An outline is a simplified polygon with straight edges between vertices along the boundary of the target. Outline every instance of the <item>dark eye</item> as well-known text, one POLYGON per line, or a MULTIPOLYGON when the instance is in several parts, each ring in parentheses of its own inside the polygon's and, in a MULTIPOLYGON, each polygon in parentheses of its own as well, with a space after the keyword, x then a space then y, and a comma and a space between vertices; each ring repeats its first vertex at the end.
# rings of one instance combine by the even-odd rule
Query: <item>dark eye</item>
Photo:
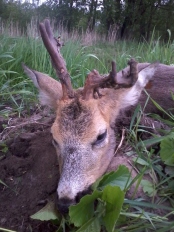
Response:
POLYGON ((54 139, 52 139, 52 143, 55 147, 58 146, 58 142, 54 139))
POLYGON ((107 134, 107 130, 103 133, 98 135, 98 136, 96 140, 93 144, 93 145, 97 145, 101 143, 105 140, 107 134))

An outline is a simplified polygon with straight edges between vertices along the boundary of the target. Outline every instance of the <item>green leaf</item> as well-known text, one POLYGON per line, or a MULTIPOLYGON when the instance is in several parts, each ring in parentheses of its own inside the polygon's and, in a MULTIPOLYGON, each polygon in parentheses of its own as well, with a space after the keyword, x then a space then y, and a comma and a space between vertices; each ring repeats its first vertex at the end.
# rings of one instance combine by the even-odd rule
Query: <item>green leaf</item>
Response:
POLYGON ((53 202, 48 202, 50 203, 46 203, 48 204, 36 213, 31 216, 29 216, 33 219, 35 219, 43 221, 55 220, 58 219, 58 213, 53 202))
POLYGON ((169 35, 169 40, 171 37, 171 30, 169 29, 167 29, 167 31, 169 35))
POLYGON ((172 138, 166 138, 168 139, 163 139, 165 140, 161 141, 160 147, 161 149, 160 151, 160 155, 161 159, 165 162, 164 163, 170 166, 174 166, 174 139, 172 138))
POLYGON ((162 141, 164 138, 165 137, 160 136, 162 137, 157 137, 149 139, 142 141, 140 141, 137 145, 138 147, 143 145, 146 146, 151 146, 162 141))
POLYGON ((16 231, 3 228, 0 227, 0 231, 3 232, 1 231, 8 232, 18 232, 16 231))
POLYGON ((92 57, 98 60, 100 59, 95 55, 93 54, 87 54, 87 57, 92 57))
POLYGON ((144 208, 145 207, 151 209, 162 209, 170 211, 173 211, 173 208, 172 207, 168 207, 161 204, 155 204, 146 202, 139 199, 133 200, 129 200, 125 199, 124 202, 126 204, 130 204, 131 207, 136 207, 136 206, 144 208))
POLYGON ((152 184, 150 181, 146 180, 142 180, 141 183, 141 185, 143 188, 144 193, 146 193, 151 197, 155 195, 156 194, 156 190, 154 188, 153 182, 152 184))
POLYGON ((122 189, 120 190, 124 190, 127 184, 128 185, 131 181, 129 169, 126 166, 122 165, 120 165, 118 169, 114 172, 111 172, 105 175, 100 180, 98 184, 98 186, 101 190, 102 189, 106 186, 109 185, 114 186, 118 186, 122 189))
POLYGON ((174 140, 174 132, 171 131, 170 134, 164 136, 156 137, 142 141, 141 141, 136 145, 139 146, 143 146, 141 145, 148 146, 152 146, 152 145, 160 142, 166 139, 173 138, 174 140))
POLYGON ((100 223, 99 218, 95 217, 93 218, 92 218, 87 222, 79 229, 78 228, 77 232, 99 232, 101 231, 101 227, 100 223))
POLYGON ((169 186, 168 187, 172 192, 174 195, 174 180, 172 180, 169 182, 169 186))
POLYGON ((106 228, 108 232, 110 232, 114 231, 114 228, 117 221, 119 217, 122 207, 124 200, 124 193, 119 187, 115 186, 106 186, 104 190, 103 189, 102 200, 106 202, 106 207, 105 216, 103 217, 103 221, 106 228))
POLYGON ((134 123, 136 123, 136 118, 137 118, 141 108, 140 105, 138 105, 135 110, 133 116, 132 116, 129 130, 132 130, 134 123))
POLYGON ((139 158, 134 157, 132 160, 136 163, 144 166, 149 166, 149 163, 141 158, 137 157, 139 158))
POLYGON ((0 184, 2 184, 7 187, 9 187, 1 180, 0 179, 0 184))
POLYGON ((69 210, 69 214, 71 222, 77 227, 79 227, 81 226, 93 217, 94 213, 94 200, 100 197, 102 193, 96 190, 90 195, 87 195, 82 198, 81 199, 79 203, 73 206, 70 206, 69 210))
POLYGON ((6 54, 1 54, 0 56, 0 60, 2 58, 9 58, 13 59, 13 57, 12 56, 5 53, 6 54))

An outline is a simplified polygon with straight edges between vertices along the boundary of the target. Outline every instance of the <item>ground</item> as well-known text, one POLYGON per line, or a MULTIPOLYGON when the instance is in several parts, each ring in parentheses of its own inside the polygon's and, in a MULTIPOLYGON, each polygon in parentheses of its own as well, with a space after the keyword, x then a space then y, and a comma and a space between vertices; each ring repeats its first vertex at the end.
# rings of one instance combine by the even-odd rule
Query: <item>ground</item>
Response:
POLYGON ((0 157, 0 181, 3 181, 7 186, 0 184, 0 227, 10 229, 19 232, 27 232, 31 231, 38 232, 48 232, 55 231, 54 227, 51 223, 33 220, 29 217, 43 207, 48 201, 52 201, 56 202, 56 191, 58 180, 58 167, 56 153, 51 141, 50 126, 52 122, 52 118, 44 117, 44 123, 40 121, 40 114, 35 114, 29 121, 25 118, 6 120, 1 118, 0 122, 1 134, 1 139, 5 139, 8 151, 5 155, 2 151, 5 146, 1 146, 0 157), (4 125, 6 125, 6 129, 4 131, 4 125))
MULTIPOLYGON (((54 115, 43 109, 33 111, 29 118, 24 112, 19 118, 17 115, 7 119, 0 117, 0 139, 1 143, 0 148, 0 228, 4 228, 19 232, 56 232, 56 227, 49 222, 44 222, 32 219, 29 217, 45 206, 48 202, 52 201, 56 204, 57 200, 56 193, 59 177, 58 164, 55 150, 52 144, 52 139, 50 131, 51 126, 54 120, 54 115)), ((119 154, 114 158, 110 169, 114 168, 120 164, 125 164, 128 168, 132 169, 131 163, 129 161, 128 157, 124 156, 125 148, 119 150, 119 154)), ((122 122, 129 125, 130 121, 130 117, 127 121, 121 117, 121 121, 117 120, 117 125, 121 125, 117 132, 124 126, 122 122)), ((161 128, 161 124, 157 123, 154 128, 161 128)), ((142 190, 138 192, 141 197, 143 193, 142 190)), ((148 123, 156 123, 148 119, 148 123)))

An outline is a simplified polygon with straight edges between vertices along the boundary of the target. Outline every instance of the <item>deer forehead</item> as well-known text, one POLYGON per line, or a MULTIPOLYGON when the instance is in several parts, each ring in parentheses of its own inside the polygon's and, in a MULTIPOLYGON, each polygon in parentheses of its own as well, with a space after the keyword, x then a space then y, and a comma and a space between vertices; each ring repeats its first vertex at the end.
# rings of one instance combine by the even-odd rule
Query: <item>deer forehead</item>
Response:
POLYGON ((72 100, 69 102, 62 102, 64 101, 59 102, 56 119, 52 127, 52 132, 53 136, 58 142, 62 143, 66 141, 66 140, 77 139, 84 142, 84 143, 88 143, 94 140, 98 134, 102 133, 107 129, 108 125, 108 124, 100 109, 96 100, 82 101, 84 100, 74 99, 76 100, 72 100))

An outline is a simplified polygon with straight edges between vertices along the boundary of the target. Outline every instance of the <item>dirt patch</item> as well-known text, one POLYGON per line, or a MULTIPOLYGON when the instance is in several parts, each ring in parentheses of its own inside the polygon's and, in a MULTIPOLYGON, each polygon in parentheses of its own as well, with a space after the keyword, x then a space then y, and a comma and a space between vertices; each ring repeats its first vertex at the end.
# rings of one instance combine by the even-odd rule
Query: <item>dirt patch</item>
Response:
MULTIPOLYGON (((43 127, 43 123, 27 124, 27 134, 19 125, 25 122, 24 119, 16 124, 21 128, 15 132, 15 137, 8 139, 7 145, 9 149, 7 153, 8 154, 0 153, 1 160, 0 161, 0 180, 4 182, 8 187, 0 184, 0 227, 12 229, 18 232, 25 232, 32 231, 36 232, 41 231, 46 232, 51 231, 55 231, 55 227, 48 222, 41 222, 30 219, 30 216, 40 209, 50 200, 56 202, 56 191, 58 180, 58 167, 56 154, 52 142, 49 125, 43 127)), ((13 126, 11 129, 14 130, 13 126)), ((2 126, 2 119, 1 124, 2 126)))

